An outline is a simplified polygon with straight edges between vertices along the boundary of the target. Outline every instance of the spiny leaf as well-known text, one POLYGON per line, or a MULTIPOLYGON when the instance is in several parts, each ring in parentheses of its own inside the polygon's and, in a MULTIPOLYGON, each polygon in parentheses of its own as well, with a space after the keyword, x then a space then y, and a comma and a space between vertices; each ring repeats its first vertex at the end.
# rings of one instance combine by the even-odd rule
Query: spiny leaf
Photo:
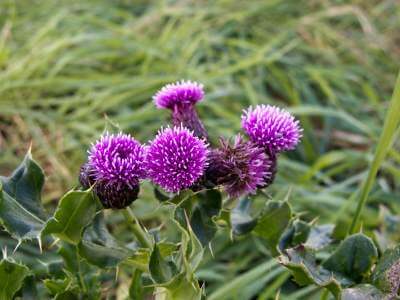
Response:
POLYGON ((172 272, 170 267, 167 261, 165 261, 160 252, 157 245, 155 243, 152 253, 151 253, 149 265, 149 269, 151 276, 156 283, 164 283, 169 281, 172 277, 172 272))
POLYGON ((203 291, 198 285, 197 281, 191 281, 186 278, 184 274, 181 274, 173 278, 174 279, 169 282, 162 285, 156 289, 156 300, 202 300, 203 291))
POLYGON ((342 290, 340 298, 342 300, 372 300, 391 299, 385 296, 381 291, 374 286, 369 284, 361 284, 353 287, 342 290))
POLYGON ((0 263, 0 300, 8 300, 13 299, 14 294, 21 288, 25 277, 29 275, 29 270, 26 266, 10 261, 4 258, 0 263))
POLYGON ((213 219, 218 216, 220 212, 222 204, 222 197, 219 191, 211 189, 212 190, 205 190, 194 193, 190 191, 184 191, 179 195, 175 197, 172 203, 177 204, 174 208, 174 219, 179 222, 182 227, 187 228, 188 224, 187 219, 188 217, 190 221, 190 225, 203 246, 207 245, 215 235, 217 227, 213 219))
POLYGON ((44 173, 40 166, 33 160, 29 150, 23 161, 14 171, 10 177, 4 177, 0 176, 0 181, 3 185, 3 190, 9 195, 15 199, 26 209, 33 214, 41 219, 45 219, 46 216, 41 203, 41 194, 44 183, 44 173))
POLYGON ((93 194, 91 190, 85 191, 71 191, 64 195, 60 201, 53 217, 48 220, 43 230, 42 235, 53 234, 58 238, 67 242, 77 245, 81 241, 83 229, 91 223, 100 207, 99 201, 97 199, 93 194))
POLYGON ((336 250, 322 265, 327 269, 342 274, 342 275, 352 279, 357 282, 370 272, 372 266, 375 262, 378 256, 377 250, 372 240, 368 237, 360 233, 348 237, 342 242, 336 250))
POLYGON ((192 216, 190 222, 192 228, 198 239, 199 239, 203 246, 207 245, 213 238, 217 230, 216 224, 214 223, 213 218, 218 215, 221 209, 222 203, 222 197, 220 192, 216 190, 208 190, 199 195, 199 199, 198 204, 193 211, 192 216))
POLYGON ((304 285, 315 284, 321 287, 327 288, 329 290, 337 297, 340 293, 342 284, 344 286, 351 284, 352 282, 346 278, 339 275, 335 276, 329 271, 317 265, 315 257, 312 252, 303 246, 298 246, 298 247, 287 249, 286 254, 279 257, 280 262, 289 269, 292 273, 296 282, 300 285, 304 285))
POLYGON ((47 279, 43 280, 44 285, 50 294, 54 296, 54 295, 61 294, 67 291, 68 287, 70 289, 74 289, 76 290, 77 288, 70 277, 67 276, 63 279, 47 279))
POLYGON ((321 249, 328 245, 332 241, 331 237, 334 229, 334 225, 330 224, 325 224, 323 225, 315 226, 311 227, 311 229, 307 240, 305 244, 306 247, 317 250, 321 249))
POLYGON ((125 262, 129 265, 144 272, 149 272, 149 266, 150 256, 151 254, 149 249, 145 248, 141 248, 136 250, 134 254, 128 258, 127 258, 125 262))
POLYGON ((231 223, 233 233, 237 235, 242 235, 247 233, 251 231, 255 227, 257 223, 257 219, 252 217, 249 212, 251 204, 251 199, 245 198, 240 200, 237 206, 231 211, 230 216, 230 225, 231 223))
POLYGON ((390 293, 395 294, 399 292, 400 286, 400 245, 392 249, 389 249, 384 252, 372 274, 372 280, 373 284, 386 293, 390 293))
MULTIPOLYGON (((150 272, 153 278, 157 283, 156 287, 156 299, 200 299, 202 292, 195 277, 194 273, 202 259, 204 250, 200 242, 188 224, 185 228, 178 221, 174 220, 173 221, 181 233, 181 242, 179 252, 175 256, 173 261, 176 262, 176 266, 169 264, 161 258, 159 254, 153 250, 151 257, 149 266, 150 272)), ((156 245, 155 250, 159 247, 156 245)), ((188 222, 187 217, 185 222, 188 222)))
POLYGON ((37 238, 39 237, 45 223, 45 222, 30 212, 26 209, 15 199, 10 196, 2 190, 1 182, 0 184, 0 219, 2 223, 6 230, 10 233, 12 237, 20 241, 23 240, 37 238))
POLYGON ((190 226, 183 227, 180 223, 174 220, 174 224, 176 225, 178 229, 181 233, 181 242, 178 260, 180 261, 181 265, 181 271, 185 271, 188 276, 192 276, 200 263, 204 253, 204 249, 201 243, 195 234, 190 226))
POLYGON ((101 283, 101 279, 98 277, 99 273, 98 269, 91 266, 84 259, 79 256, 77 246, 66 242, 60 241, 58 253, 64 259, 64 274, 71 279, 71 283, 69 283, 66 290, 56 295, 55 299, 79 299, 78 295, 83 296, 83 298, 92 299, 99 299, 101 291, 100 289, 101 283), (67 298, 72 297, 74 298, 67 298))
POLYGON ((87 260, 91 264, 95 265, 101 268, 108 268, 115 267, 122 261, 134 253, 134 251, 120 245, 109 232, 106 227, 103 214, 98 214, 95 218, 93 223, 87 228, 86 228, 82 239, 78 245, 78 251, 80 256, 87 260))
POLYGON ((45 213, 41 204, 41 193, 44 182, 44 175, 42 170, 38 164, 32 158, 29 151, 23 161, 13 173, 10 177, 0 177, 0 220, 3 224, 5 228, 15 239, 20 240, 38 238, 45 222, 45 213))
POLYGON ((286 230, 281 237, 279 243, 279 249, 282 251, 287 248, 293 247, 300 244, 304 243, 307 239, 311 230, 311 226, 310 224, 298 219, 295 219, 290 226, 286 230))
POLYGON ((298 219, 296 219, 293 223, 294 230, 294 234, 292 240, 292 242, 294 245, 306 242, 308 238, 309 234, 311 230, 311 226, 310 224, 298 219))
MULTIPOLYGON (((145 248, 138 248, 140 249, 135 250, 133 254, 127 258, 122 262, 132 266, 144 272, 149 272, 149 264, 150 260, 151 252, 149 249, 145 248)), ((177 250, 177 245, 167 242, 161 242, 156 244, 160 253, 163 258, 165 258, 171 255, 171 254, 177 250)))
POLYGON ((266 207, 261 216, 258 220, 256 227, 254 229, 254 233, 265 239, 268 247, 273 255, 278 255, 277 245, 283 233, 287 227, 290 221, 291 217, 291 210, 289 204, 285 201, 270 201, 266 203, 266 207))

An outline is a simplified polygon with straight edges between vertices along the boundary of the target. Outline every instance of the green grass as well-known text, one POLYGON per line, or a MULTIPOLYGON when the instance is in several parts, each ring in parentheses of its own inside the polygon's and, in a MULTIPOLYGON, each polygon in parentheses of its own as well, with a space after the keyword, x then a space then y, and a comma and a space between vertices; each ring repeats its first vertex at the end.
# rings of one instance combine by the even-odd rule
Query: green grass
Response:
POLYGON ((366 179, 362 186, 359 197, 356 211, 353 218, 349 231, 350 235, 358 231, 357 227, 362 211, 362 210, 366 203, 368 195, 372 189, 376 175, 387 153, 390 149, 394 137, 400 121, 400 74, 399 74, 387 114, 380 138, 379 139, 377 148, 366 179))
MULTIPOLYGON (((304 130, 304 137, 297 151, 281 157, 278 177, 270 192, 275 198, 283 198, 288 187, 292 187, 292 205, 310 219, 319 216, 320 221, 341 220, 348 226, 355 209, 356 193, 369 172, 374 149, 383 143, 379 139, 400 64, 400 5, 391 0, 311 1, 260 0, 244 1, 227 0, 207 1, 131 1, 126 0, 56 1, 2 0, 0 4, 0 174, 6 173, 16 166, 31 142, 33 155, 45 167, 47 178, 45 201, 51 205, 65 191, 77 183, 77 172, 86 155, 86 149, 106 127, 113 131, 116 127, 132 133, 143 142, 151 139, 158 128, 168 121, 168 113, 154 108, 150 98, 163 84, 183 78, 200 81, 206 85, 207 99, 198 107, 214 142, 221 135, 229 137, 240 130, 240 115, 243 108, 259 103, 272 103, 287 107, 300 119, 304 130)), ((251 278, 258 269, 253 267, 266 262, 264 246, 249 237, 235 244, 219 236, 214 246, 215 260, 209 255, 202 264, 199 276, 207 280, 207 294, 218 296, 234 278, 251 278)), ((374 181, 370 181, 368 201, 360 217, 365 228, 377 223, 379 205, 386 205, 399 214, 400 174, 400 144, 397 136, 390 150, 388 140, 381 147, 389 153, 374 181)), ((314 288, 298 289, 279 272, 272 279, 263 270, 249 288, 237 289, 237 299, 249 299, 258 294, 260 299, 270 299, 282 285, 293 294, 281 292, 281 299, 311 299, 320 293, 314 288)), ((141 218, 152 220, 159 216, 152 205, 137 203, 141 218)), ((393 119, 400 118, 400 112, 395 109, 391 112, 393 119)), ((142 198, 151 198, 150 190, 144 190, 142 198)))

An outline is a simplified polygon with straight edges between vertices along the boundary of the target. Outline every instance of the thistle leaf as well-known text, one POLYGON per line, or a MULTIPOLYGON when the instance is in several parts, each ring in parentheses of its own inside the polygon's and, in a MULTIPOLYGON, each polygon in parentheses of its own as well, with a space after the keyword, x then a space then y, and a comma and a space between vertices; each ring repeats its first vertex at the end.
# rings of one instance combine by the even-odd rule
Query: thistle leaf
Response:
POLYGON ((343 300, 372 300, 391 299, 385 296, 381 291, 374 286, 369 284, 361 284, 355 286, 351 288, 344 289, 341 294, 340 299, 343 300))
POLYGON ((254 233, 266 240, 267 246, 273 255, 275 256, 279 254, 277 246, 282 235, 286 229, 290 222, 291 216, 291 209, 287 201, 270 201, 266 203, 266 208, 258 220, 256 227, 254 229, 254 233))
POLYGON ((30 239, 38 238, 45 222, 46 217, 41 202, 41 193, 44 182, 44 176, 43 171, 37 163, 32 158, 29 151, 22 162, 12 174, 9 178, 0 176, 0 220, 6 230, 10 233, 12 237, 20 241, 30 239))
POLYGON ((30 274, 29 270, 26 266, 10 261, 4 258, 0 263, 0 300, 6 300, 13 299, 14 294, 20 290, 22 286, 24 279, 30 274))
POLYGON ((184 274, 181 274, 173 278, 174 279, 169 282, 162 285, 156 289, 156 300, 201 300, 203 293, 203 289, 199 287, 197 281, 191 281, 186 278, 184 274))
POLYGON ((89 263, 97 266, 101 268, 110 268, 115 267, 122 261, 134 253, 134 251, 120 245, 110 233, 107 228, 104 222, 104 218, 103 214, 98 214, 91 225, 85 229, 83 237, 78 246, 79 255, 85 259, 89 263))
POLYGON ((168 263, 162 256, 158 248, 157 244, 155 244, 152 252, 150 257, 149 268, 149 269, 151 276, 156 283, 164 283, 169 281, 172 277, 172 272, 170 267, 168 263))
POLYGON ((216 190, 208 190, 203 193, 205 194, 200 194, 198 204, 194 209, 191 217, 190 224, 193 230, 201 244, 205 247, 213 238, 217 230, 217 227, 213 219, 219 215, 222 205, 222 197, 220 192, 216 190))
POLYGON ((230 216, 230 225, 231 223, 233 233, 237 235, 242 235, 248 233, 255 227, 257 223, 257 219, 252 217, 249 212, 250 211, 251 199, 245 198, 240 200, 237 206, 231 211, 230 216))
POLYGON ((348 237, 342 242, 336 250, 323 264, 324 267, 329 270, 335 272, 352 279, 357 282, 370 272, 372 266, 375 262, 378 256, 377 249, 371 239, 360 233, 348 237))
POLYGON ((93 194, 90 189, 86 191, 71 191, 64 195, 60 201, 53 217, 48 220, 43 230, 42 235, 43 236, 50 234, 54 235, 58 238, 72 244, 76 245, 81 241, 83 230, 86 227, 92 222, 97 212, 100 208, 100 204, 97 198, 93 194))
POLYGON ((320 266, 317 265, 315 256, 311 251, 303 246, 298 246, 298 247, 287 249, 285 255, 281 255, 279 259, 281 263, 289 269, 292 273, 296 282, 301 286, 313 284, 326 288, 333 293, 337 298, 340 293, 342 285, 346 286, 352 283, 351 281, 344 277, 339 276, 334 276, 333 273, 320 266))
POLYGON ((389 249, 385 251, 380 259, 377 264, 372 275, 372 283, 380 289, 385 292, 395 294, 399 292, 400 286, 400 245, 392 249, 389 249))

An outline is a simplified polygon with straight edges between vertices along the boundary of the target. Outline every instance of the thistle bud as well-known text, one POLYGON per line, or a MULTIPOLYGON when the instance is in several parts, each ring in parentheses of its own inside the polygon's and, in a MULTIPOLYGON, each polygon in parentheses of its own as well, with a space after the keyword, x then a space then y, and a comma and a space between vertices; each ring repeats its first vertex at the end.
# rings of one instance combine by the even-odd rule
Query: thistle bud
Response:
POLYGON ((203 85, 194 82, 181 80, 182 81, 166 85, 154 95, 153 99, 157 107, 163 109, 170 109, 172 112, 172 121, 173 125, 178 127, 182 125, 183 126, 194 132, 195 136, 207 138, 208 134, 196 111, 195 104, 203 99, 204 96, 203 85))
POLYGON ((253 143, 248 141, 244 141, 240 135, 237 134, 232 145, 227 141, 223 139, 220 140, 220 147, 211 151, 209 159, 210 163, 206 174, 206 178, 215 184, 224 186, 230 197, 238 197, 250 194, 254 194, 258 188, 266 186, 272 181, 271 177, 272 175, 271 168, 275 163, 267 155, 264 150, 253 143))

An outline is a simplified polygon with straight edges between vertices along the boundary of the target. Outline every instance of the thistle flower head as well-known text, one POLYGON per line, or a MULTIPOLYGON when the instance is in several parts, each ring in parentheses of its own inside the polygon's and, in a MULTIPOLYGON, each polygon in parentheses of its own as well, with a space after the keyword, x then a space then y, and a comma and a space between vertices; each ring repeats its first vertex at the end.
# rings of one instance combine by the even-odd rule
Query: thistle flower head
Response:
POLYGON ((147 171, 149 176, 153 182, 159 185, 166 190, 170 192, 177 192, 192 185, 202 176, 207 163, 208 145, 201 139, 193 135, 193 133, 183 126, 177 127, 161 129, 156 137, 151 143, 148 149, 146 160, 147 171))
POLYGON ((88 164, 92 173, 92 175, 95 181, 102 181, 109 185, 120 184, 125 184, 129 186, 137 185, 139 180, 146 177, 146 173, 144 164, 146 148, 129 135, 120 133, 116 135, 107 133, 100 138, 92 147, 89 152, 88 164))
POLYGON ((83 187, 87 188, 94 184, 94 190, 105 208, 124 208, 137 198, 139 190, 139 180, 146 177, 146 173, 144 164, 146 148, 129 135, 120 133, 116 135, 104 134, 92 147, 89 152, 88 162, 81 167, 80 176, 80 181, 83 187))
POLYGON ((164 108, 173 109, 175 105, 184 104, 194 104, 203 99, 204 95, 203 85, 196 82, 182 80, 175 83, 168 84, 156 93, 153 97, 154 102, 158 108, 164 108))
POLYGON ((252 141, 261 147, 264 147, 272 153, 290 150, 294 149, 300 140, 302 129, 301 129, 298 121, 288 112, 275 106, 265 105, 257 105, 255 108, 251 107, 242 114, 242 126, 245 131, 252 141))
POLYGON ((236 135, 232 146, 228 141, 221 139, 219 148, 210 152, 210 165, 207 171, 207 177, 216 184, 222 184, 225 188, 228 194, 232 197, 238 197, 243 195, 255 193, 258 188, 266 185, 271 180, 272 176, 271 168, 274 164, 265 153, 263 148, 258 147, 253 143, 248 141, 244 141, 240 135, 236 135))

